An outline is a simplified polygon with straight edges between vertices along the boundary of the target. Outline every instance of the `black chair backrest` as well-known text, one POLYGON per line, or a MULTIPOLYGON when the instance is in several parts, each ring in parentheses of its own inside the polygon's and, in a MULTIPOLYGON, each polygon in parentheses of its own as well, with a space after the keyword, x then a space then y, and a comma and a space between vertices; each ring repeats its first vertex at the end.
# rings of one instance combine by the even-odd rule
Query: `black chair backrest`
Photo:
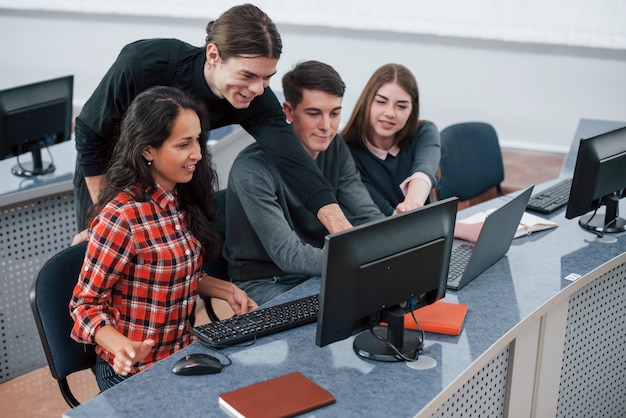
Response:
POLYGON ((495 186, 501 195, 500 183, 504 180, 504 169, 501 150, 495 129, 489 123, 477 122, 466 122, 452 125, 447 127, 440 132, 441 144, 440 178, 436 187, 438 199, 444 199, 456 195, 460 201, 466 201, 479 196, 495 186))
POLYGON ((46 262, 40 270, 31 287, 30 294, 30 303, 49 367, 52 375, 58 382, 65 400, 72 408, 79 404, 70 391, 66 379, 68 375, 78 371, 91 368, 96 362, 95 346, 82 344, 75 341, 69 336, 74 322, 70 316, 68 306, 82 266, 87 243, 83 243, 67 248, 56 254, 46 262))

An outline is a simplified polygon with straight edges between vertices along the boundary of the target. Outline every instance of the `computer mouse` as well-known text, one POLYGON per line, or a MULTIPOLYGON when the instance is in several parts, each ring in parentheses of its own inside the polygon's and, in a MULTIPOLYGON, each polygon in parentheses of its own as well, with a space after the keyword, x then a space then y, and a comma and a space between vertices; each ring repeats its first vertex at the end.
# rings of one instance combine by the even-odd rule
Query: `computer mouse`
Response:
POLYGON ((198 353, 186 355, 175 363, 172 372, 179 375, 200 375, 217 373, 221 372, 223 366, 218 359, 208 354, 198 353))

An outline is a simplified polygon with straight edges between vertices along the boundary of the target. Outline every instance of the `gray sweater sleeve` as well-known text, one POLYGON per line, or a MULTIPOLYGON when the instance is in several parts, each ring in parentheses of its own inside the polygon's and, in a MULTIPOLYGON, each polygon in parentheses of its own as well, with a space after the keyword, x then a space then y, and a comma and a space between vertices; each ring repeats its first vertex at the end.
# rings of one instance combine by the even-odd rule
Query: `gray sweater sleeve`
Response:
POLYGON ((435 124, 429 121, 425 121, 419 125, 409 146, 412 157, 412 169, 411 174, 419 172, 426 174, 430 178, 433 188, 436 184, 436 174, 439 164, 441 156, 440 136, 437 128, 435 124))
MULTIPOLYGON (((320 275, 322 270, 323 251, 303 241, 294 231, 293 221, 287 208, 286 192, 275 167, 261 152, 241 154, 233 164, 229 177, 227 196, 227 225, 225 255, 229 262, 229 272, 234 280, 247 280, 289 273, 295 273, 311 275, 320 275), (272 271, 276 267, 281 270, 272 271)), ((307 213, 306 208, 302 207, 303 211, 307 213)))

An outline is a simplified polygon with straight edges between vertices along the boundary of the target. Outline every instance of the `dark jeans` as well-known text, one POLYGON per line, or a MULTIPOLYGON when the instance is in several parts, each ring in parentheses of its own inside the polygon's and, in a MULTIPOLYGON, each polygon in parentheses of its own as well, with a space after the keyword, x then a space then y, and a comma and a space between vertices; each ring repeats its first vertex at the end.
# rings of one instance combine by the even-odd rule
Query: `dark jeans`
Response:
POLYGON ((98 355, 96 359, 96 364, 93 369, 96 379, 100 391, 104 391, 127 379, 133 375, 121 376, 116 374, 112 367, 104 360, 98 355))
POLYGON ((236 285, 247 293, 249 297, 255 301, 259 306, 279 295, 311 278, 313 276, 306 276, 298 274, 293 274, 285 276, 254 280, 243 282, 235 282, 236 285))

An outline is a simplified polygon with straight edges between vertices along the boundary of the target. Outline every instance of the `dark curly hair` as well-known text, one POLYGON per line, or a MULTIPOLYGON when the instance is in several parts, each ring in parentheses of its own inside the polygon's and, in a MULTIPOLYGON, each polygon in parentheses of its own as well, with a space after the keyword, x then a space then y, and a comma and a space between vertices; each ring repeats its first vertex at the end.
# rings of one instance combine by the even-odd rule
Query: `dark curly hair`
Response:
MULTIPOLYGON (((147 146, 159 149, 171 134, 174 122, 183 109, 192 109, 200 118, 202 129, 202 138, 206 138, 209 128, 208 117, 203 106, 180 89, 172 87, 156 86, 143 91, 132 102, 124 116, 120 128, 120 137, 115 147, 110 165, 106 173, 107 186, 100 193, 98 202, 91 208, 90 219, 94 218, 108 202, 121 192, 132 186, 136 186, 139 191, 132 197, 138 201, 146 201, 155 188, 155 181, 142 153, 147 146)), ((217 230, 216 192, 218 185, 217 175, 213 166, 210 153, 206 147, 205 140, 201 140, 201 150, 202 158, 196 165, 196 169, 191 180, 187 183, 176 184, 176 189, 181 209, 186 212, 191 233, 201 242, 204 256, 210 259, 215 258, 221 250, 221 237, 217 230)))

